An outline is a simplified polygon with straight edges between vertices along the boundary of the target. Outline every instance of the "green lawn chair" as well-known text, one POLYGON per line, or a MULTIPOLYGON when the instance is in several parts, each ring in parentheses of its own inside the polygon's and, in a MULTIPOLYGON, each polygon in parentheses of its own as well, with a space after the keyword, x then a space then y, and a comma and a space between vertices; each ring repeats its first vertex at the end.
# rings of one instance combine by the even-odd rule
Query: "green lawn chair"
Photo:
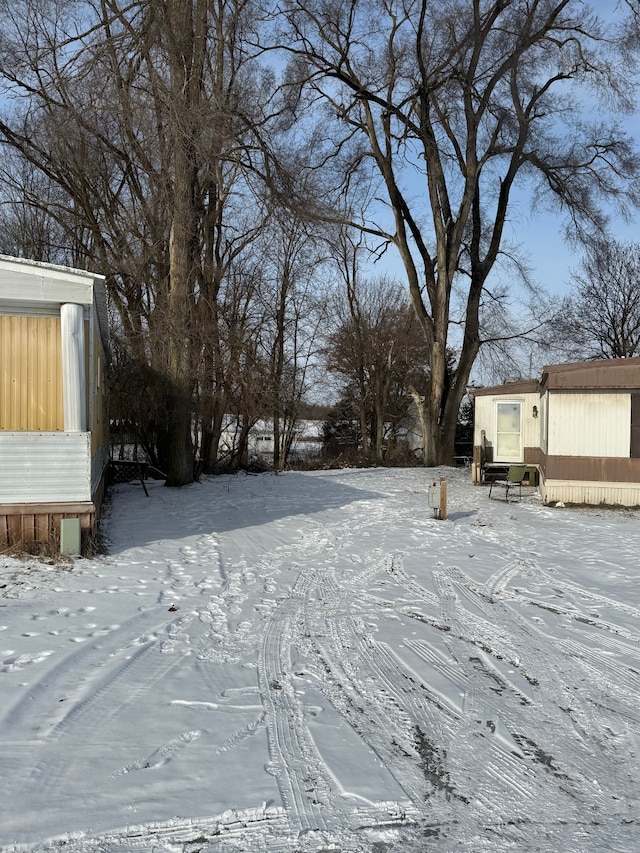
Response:
POLYGON ((491 498, 494 485, 504 489, 506 502, 510 501, 510 496, 517 488, 518 494, 518 499, 521 499, 521 490, 522 482, 525 476, 526 469, 526 465, 511 465, 508 470, 506 479, 493 481, 490 483, 489 496, 491 498))

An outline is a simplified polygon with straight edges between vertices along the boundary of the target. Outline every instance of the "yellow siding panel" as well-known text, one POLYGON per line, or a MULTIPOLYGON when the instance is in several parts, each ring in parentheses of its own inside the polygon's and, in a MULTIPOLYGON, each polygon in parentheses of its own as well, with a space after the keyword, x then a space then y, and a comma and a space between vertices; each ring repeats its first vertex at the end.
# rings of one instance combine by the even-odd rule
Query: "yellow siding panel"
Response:
POLYGON ((46 367, 43 363, 43 356, 46 351, 46 332, 44 328, 29 321, 38 318, 28 318, 27 323, 27 352, 26 361, 27 367, 26 386, 27 394, 26 417, 27 426, 23 429, 46 430, 46 406, 47 402, 45 390, 42 380, 42 374, 46 367))
POLYGON ((64 430, 64 413, 62 383, 62 355, 60 321, 53 318, 46 321, 46 325, 38 327, 41 338, 40 346, 36 348, 38 367, 38 391, 36 398, 40 403, 39 421, 43 426, 31 426, 30 429, 55 430, 64 430))
POLYGON ((62 388, 62 360, 60 322, 59 318, 0 316, 0 431, 62 431, 64 427, 62 388))
POLYGON ((8 364, 10 351, 8 330, 5 326, 6 317, 0 316, 0 429, 4 430, 8 429, 7 423, 8 413, 10 406, 10 389, 8 364))
POLYGON ((0 425, 3 430, 14 431, 25 429, 26 417, 26 408, 20 396, 27 393, 25 387, 26 357, 26 318, 18 317, 7 317, 1 316, 0 321, 1 360, 0 365, 0 398, 2 402, 0 410, 0 425))

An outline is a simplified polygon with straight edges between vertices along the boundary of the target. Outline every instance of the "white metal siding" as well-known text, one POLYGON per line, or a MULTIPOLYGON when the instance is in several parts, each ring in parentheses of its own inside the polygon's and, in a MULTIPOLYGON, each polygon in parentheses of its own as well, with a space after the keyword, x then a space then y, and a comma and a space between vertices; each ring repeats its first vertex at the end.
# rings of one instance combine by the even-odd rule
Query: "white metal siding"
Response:
POLYGON ((91 501, 91 482, 90 433, 76 433, 54 432, 35 433, 25 432, 13 433, 0 433, 0 503, 91 501))
POLYGON ((595 505, 625 506, 630 507, 640 506, 640 483, 606 483, 583 481, 548 480, 540 484, 540 492, 542 500, 546 504, 558 502, 595 505))
POLYGON ((540 414, 541 405, 539 393, 523 394, 522 415, 523 443, 523 447, 540 447, 541 439, 541 432, 542 420, 540 414), (534 417, 533 412, 535 406, 538 414, 534 417))
POLYGON ((73 302, 89 306, 93 302, 92 281, 88 274, 84 281, 73 280, 72 275, 66 280, 58 278, 54 279, 46 275, 38 276, 28 272, 10 271, 2 269, 0 263, 0 272, 2 277, 3 291, 2 295, 4 299, 47 303, 56 302, 60 303, 73 302))
POLYGON ((481 432, 484 430, 486 434, 487 440, 493 441, 493 430, 492 415, 494 402, 496 397, 479 395, 475 398, 474 411, 474 445, 479 446, 481 442, 481 432))
POLYGON ((540 447, 541 418, 539 412, 538 417, 533 418, 533 407, 536 406, 540 411, 540 397, 538 393, 524 393, 511 395, 478 395, 475 400, 474 433, 474 445, 480 445, 481 439, 481 430, 485 431, 487 441, 495 447, 496 435, 496 403, 503 403, 512 401, 522 403, 521 411, 522 447, 540 447))
POLYGON ((629 393, 606 392, 602 393, 588 392, 551 392, 549 396, 548 417, 548 455, 563 456, 587 456, 629 458, 630 450, 630 439, 631 399, 629 393))

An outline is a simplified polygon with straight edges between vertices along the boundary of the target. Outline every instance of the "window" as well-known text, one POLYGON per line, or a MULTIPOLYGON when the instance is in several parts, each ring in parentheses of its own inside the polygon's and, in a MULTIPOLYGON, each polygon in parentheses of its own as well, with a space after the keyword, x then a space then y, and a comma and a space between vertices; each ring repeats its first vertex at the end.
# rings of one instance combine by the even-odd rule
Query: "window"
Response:
POLYGON ((494 461, 507 462, 522 462, 521 417, 521 402, 516 401, 496 402, 496 447, 494 455, 494 461))

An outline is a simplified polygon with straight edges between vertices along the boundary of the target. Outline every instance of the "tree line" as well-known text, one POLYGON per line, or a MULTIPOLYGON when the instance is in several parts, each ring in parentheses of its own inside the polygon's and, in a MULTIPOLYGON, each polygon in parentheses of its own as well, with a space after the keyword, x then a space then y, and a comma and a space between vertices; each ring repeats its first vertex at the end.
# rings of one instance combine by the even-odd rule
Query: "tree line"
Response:
MULTIPOLYGON (((566 214, 568 233, 588 246, 580 287, 589 288, 626 248, 606 238, 607 209, 630 213, 639 201, 640 159, 620 120, 634 109, 639 34, 633 4, 604 19, 580 0, 388 0, 300 0, 282 5, 254 0, 0 0, 0 144, 0 247, 2 251, 106 273, 114 340, 113 403, 118 416, 134 424, 140 440, 172 486, 192 482, 196 453, 214 467, 226 417, 236 417, 243 448, 251 425, 266 414, 275 424, 276 467, 283 465, 296 417, 318 373, 329 368, 347 386, 368 454, 382 457, 385 425, 411 399, 422 424, 427 465, 451 462, 459 407, 478 359, 511 359, 515 342, 538 346, 575 337, 576 352, 600 347, 584 291, 570 312, 534 294, 530 313, 508 309, 517 283, 528 279, 506 232, 515 194, 525 192, 531 204, 555 206, 566 214), (369 262, 381 262, 393 252, 398 261, 399 281, 363 272, 369 262)), ((632 354, 633 321, 625 318, 623 340, 601 345, 601 354, 632 354)), ((617 274, 628 293, 628 266, 617 274)))

